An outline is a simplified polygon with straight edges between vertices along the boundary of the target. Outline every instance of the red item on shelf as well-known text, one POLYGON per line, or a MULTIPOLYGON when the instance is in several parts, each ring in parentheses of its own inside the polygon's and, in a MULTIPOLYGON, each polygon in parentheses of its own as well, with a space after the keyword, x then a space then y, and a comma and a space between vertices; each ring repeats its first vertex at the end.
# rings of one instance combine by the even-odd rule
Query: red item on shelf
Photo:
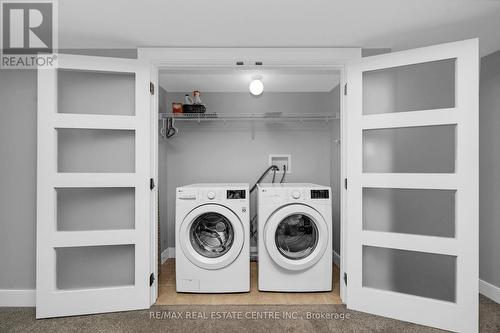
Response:
POLYGON ((181 113, 183 112, 182 103, 172 103, 172 113, 181 113))

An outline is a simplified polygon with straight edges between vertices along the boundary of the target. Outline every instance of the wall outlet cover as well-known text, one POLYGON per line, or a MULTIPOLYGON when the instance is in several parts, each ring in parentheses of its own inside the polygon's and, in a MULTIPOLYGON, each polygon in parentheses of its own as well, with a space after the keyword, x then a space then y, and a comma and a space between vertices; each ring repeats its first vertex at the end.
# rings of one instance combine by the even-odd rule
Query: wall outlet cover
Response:
POLYGON ((290 174, 292 169, 291 166, 291 154, 270 154, 269 157, 269 166, 274 165, 278 166, 279 170, 278 172, 283 172, 283 166, 286 166, 286 174, 290 174))

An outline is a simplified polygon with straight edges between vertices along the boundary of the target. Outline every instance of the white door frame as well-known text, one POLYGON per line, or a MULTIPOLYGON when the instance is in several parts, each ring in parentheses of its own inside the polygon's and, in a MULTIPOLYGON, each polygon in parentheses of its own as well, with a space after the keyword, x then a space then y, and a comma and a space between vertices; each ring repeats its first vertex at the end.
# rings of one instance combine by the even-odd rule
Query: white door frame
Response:
MULTIPOLYGON (((347 150, 345 118, 344 113, 346 109, 343 91, 346 81, 345 65, 349 60, 361 58, 361 48, 138 48, 138 59, 145 63, 149 63, 151 67, 151 79, 156 89, 151 101, 151 173, 156 183, 158 183, 158 115, 158 74, 160 69, 205 68, 254 68, 257 61, 263 64, 257 68, 300 68, 335 69, 340 71, 340 110, 341 162, 341 180, 345 178, 346 165, 345 165, 347 150), (245 64, 241 66, 236 65, 236 61, 241 61, 245 64)), ((157 187, 152 191, 151 218, 151 224, 155 226, 151 232, 151 268, 157 277, 157 240, 158 222, 157 209, 158 191, 157 187)), ((340 247, 341 253, 340 270, 342 276, 347 267, 346 242, 346 191, 341 181, 340 197, 341 217, 341 242, 340 247)), ((156 282, 151 289, 151 304, 155 304, 158 293, 158 286, 156 282)), ((345 285, 341 278, 340 287, 341 299, 347 303, 347 295, 345 285)))

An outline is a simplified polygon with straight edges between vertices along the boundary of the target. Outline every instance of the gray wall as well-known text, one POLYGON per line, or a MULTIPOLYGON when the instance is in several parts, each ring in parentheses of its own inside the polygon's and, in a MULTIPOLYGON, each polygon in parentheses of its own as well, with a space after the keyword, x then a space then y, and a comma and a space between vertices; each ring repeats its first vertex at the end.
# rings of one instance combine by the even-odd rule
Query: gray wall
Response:
POLYGON ((483 58, 481 64, 480 97, 480 111, 479 115, 480 131, 479 139, 480 147, 480 175, 479 179, 480 193, 480 214, 480 278, 485 281, 494 285, 500 287, 500 179, 500 93, 500 50, 483 58))
POLYGON ((0 70, 0 154, 1 158, 0 167, 0 289, 29 289, 34 288, 35 284, 36 185, 36 106, 37 101, 36 86, 36 71, 30 70, 0 70))
MULTIPOLYGON (((336 121, 327 122, 279 122, 275 123, 263 122, 228 122, 176 123, 180 133, 171 140, 160 140, 159 155, 159 179, 162 238, 163 249, 175 246, 175 209, 175 187, 195 183, 213 183, 241 182, 253 184, 267 167, 269 154, 292 154, 292 173, 287 175, 286 182, 306 182, 331 185, 331 166, 333 137, 332 122, 336 121)), ((327 113, 338 112, 339 97, 334 98, 334 93, 340 93, 337 88, 333 93, 266 93, 260 97, 253 97, 248 93, 205 93, 202 97, 208 112, 232 113, 271 112, 280 111, 284 113, 327 113)), ((169 109, 173 101, 182 102, 184 94, 167 94, 166 108, 169 109)), ((334 202, 338 202, 340 197, 333 197, 334 202)), ((271 175, 264 180, 268 182, 272 179, 271 175)), ((257 212, 254 206, 251 213, 257 212)), ((278 180, 282 174, 277 174, 278 180)), ((162 93, 161 100, 165 99, 162 93)))

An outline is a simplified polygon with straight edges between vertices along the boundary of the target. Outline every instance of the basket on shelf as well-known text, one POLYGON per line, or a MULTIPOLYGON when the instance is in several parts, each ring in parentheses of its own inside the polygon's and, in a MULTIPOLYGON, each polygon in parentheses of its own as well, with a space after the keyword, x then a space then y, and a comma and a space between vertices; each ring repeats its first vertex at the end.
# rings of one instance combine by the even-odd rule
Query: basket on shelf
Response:
POLYGON ((183 113, 204 113, 206 112, 206 108, 205 105, 201 104, 183 104, 182 107, 183 113))
POLYGON ((216 113, 183 113, 179 114, 172 114, 174 118, 191 119, 189 118, 196 119, 207 119, 218 118, 218 114, 216 113))

